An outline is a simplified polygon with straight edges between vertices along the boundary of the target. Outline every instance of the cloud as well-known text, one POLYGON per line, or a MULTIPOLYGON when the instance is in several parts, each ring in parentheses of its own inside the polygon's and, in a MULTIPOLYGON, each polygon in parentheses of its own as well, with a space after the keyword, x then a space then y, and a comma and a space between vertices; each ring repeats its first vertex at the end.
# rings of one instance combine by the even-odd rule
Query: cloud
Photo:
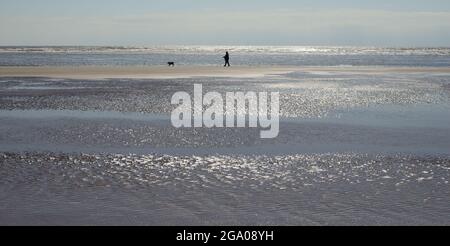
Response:
POLYGON ((151 12, 139 15, 97 16, 92 16, 81 18, 74 16, 39 18, 27 17, 14 17, 6 18, 0 17, 0 44, 15 42, 45 43, 96 44, 146 44, 157 43, 180 44, 186 43, 205 44, 277 44, 358 45, 442 45, 446 43, 450 35, 450 12, 418 12, 346 9, 319 11, 312 10, 298 11, 290 10, 258 11, 246 11, 230 12, 218 10, 151 12))

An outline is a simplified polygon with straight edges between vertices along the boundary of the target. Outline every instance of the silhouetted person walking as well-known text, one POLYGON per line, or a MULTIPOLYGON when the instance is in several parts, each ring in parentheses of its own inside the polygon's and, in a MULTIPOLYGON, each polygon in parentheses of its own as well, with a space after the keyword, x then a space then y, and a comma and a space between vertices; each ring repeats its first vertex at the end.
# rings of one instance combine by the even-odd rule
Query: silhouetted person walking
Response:
POLYGON ((229 64, 230 57, 228 51, 227 51, 224 57, 223 57, 225 61, 225 63, 224 67, 226 67, 226 66, 230 67, 230 62, 229 64))

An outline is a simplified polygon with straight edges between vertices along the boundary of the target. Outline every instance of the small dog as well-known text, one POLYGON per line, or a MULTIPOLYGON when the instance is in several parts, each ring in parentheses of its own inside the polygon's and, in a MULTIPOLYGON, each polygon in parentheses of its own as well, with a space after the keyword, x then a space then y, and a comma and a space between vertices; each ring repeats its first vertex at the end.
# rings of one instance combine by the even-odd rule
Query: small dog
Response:
POLYGON ((169 62, 167 63, 169 67, 174 67, 175 66, 175 62, 169 62))

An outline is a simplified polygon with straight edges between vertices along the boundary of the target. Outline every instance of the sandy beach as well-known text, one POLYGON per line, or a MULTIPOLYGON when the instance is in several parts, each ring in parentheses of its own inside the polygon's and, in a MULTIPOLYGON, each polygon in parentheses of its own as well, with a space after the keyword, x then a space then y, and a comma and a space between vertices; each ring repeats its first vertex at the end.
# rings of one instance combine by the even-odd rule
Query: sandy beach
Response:
MULTIPOLYGON (((279 239, 302 242, 304 235, 316 241, 322 234, 277 231, 275 226, 450 226, 450 2, 441 0, 423 1, 323 1, 144 1, 24 1, 0 0, 0 226, 176 226, 164 235, 159 228, 141 234, 150 241, 207 244, 226 241, 282 243, 279 239), (211 231, 183 226, 222 226, 211 231), (226 226, 251 226, 231 230, 226 226)), ((45 237, 39 233, 38 238, 53 241, 53 233, 45 237)), ((398 237, 416 239, 405 232, 398 237)), ((349 236, 343 234, 340 238, 347 243, 349 236)), ((122 237, 129 242, 137 237, 122 237)))
POLYGON ((0 76, 7 77, 16 77, 20 76, 31 77, 47 77, 60 78, 83 79, 125 78, 153 79, 164 78, 180 78, 203 77, 260 77, 273 74, 284 74, 294 71, 299 68, 293 67, 270 67, 266 66, 256 67, 245 66, 225 68, 219 66, 215 67, 211 66, 181 66, 177 67, 155 66, 150 66, 146 67, 142 66, 80 66, 78 67, 0 67, 0 76))
POLYGON ((446 60, 399 56, 388 60, 381 56, 317 56, 305 58, 301 56, 236 55, 230 68, 220 67, 220 59, 181 54, 174 59, 172 54, 160 57, 156 55, 36 53, 16 54, 0 55, 0 225, 381 225, 448 225, 450 220, 448 212, 450 172, 450 66, 442 66, 446 60), (261 139, 259 128, 174 128, 169 118, 175 106, 171 104, 171 96, 180 91, 192 93, 195 84, 203 84, 204 91, 215 91, 222 95, 230 91, 263 91, 280 93, 280 133, 276 139, 261 139), (174 67, 160 66, 167 60, 181 61, 174 67))
POLYGON ((0 191, 2 202, 0 225, 305 225, 446 225, 450 219, 448 214, 450 170, 449 92, 448 81, 450 68, 406 67, 376 67, 238 66, 229 68, 193 65, 171 68, 160 66, 145 66, 0 67, 0 191), (194 83, 202 83, 205 90, 223 93, 232 90, 255 91, 274 90, 280 92, 281 115, 280 134, 276 139, 266 140, 259 138, 259 129, 244 128, 176 129, 171 125, 169 116, 174 107, 170 103, 171 96, 178 91, 192 92, 194 83))
POLYGON ((284 74, 297 71, 312 73, 329 72, 352 73, 378 74, 383 73, 450 73, 450 68, 446 67, 397 67, 365 66, 361 67, 343 66, 339 67, 289 66, 237 66, 228 68, 224 68, 220 66, 180 66, 176 67, 156 66, 63 66, 53 66, 31 67, 24 66, 20 67, 0 67, 0 77, 45 77, 75 79, 96 79, 119 78, 152 79, 177 78, 210 77, 233 77, 250 78, 284 74))

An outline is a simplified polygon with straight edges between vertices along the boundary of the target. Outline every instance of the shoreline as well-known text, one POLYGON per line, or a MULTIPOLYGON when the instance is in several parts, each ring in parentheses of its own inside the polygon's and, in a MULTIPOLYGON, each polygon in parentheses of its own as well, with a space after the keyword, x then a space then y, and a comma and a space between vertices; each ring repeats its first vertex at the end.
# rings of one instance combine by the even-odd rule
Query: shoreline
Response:
POLYGON ((397 67, 363 66, 359 67, 351 66, 324 66, 320 67, 316 66, 237 66, 226 68, 219 66, 178 66, 173 68, 164 66, 60 66, 43 66, 34 67, 20 66, 0 67, 0 77, 43 77, 54 78, 77 79, 112 79, 116 78, 143 79, 169 79, 182 78, 205 77, 218 77, 245 78, 262 77, 272 75, 281 75, 293 72, 305 72, 310 73, 321 72, 362 73, 369 73, 373 74, 386 73, 450 73, 450 68, 446 67, 397 67))

